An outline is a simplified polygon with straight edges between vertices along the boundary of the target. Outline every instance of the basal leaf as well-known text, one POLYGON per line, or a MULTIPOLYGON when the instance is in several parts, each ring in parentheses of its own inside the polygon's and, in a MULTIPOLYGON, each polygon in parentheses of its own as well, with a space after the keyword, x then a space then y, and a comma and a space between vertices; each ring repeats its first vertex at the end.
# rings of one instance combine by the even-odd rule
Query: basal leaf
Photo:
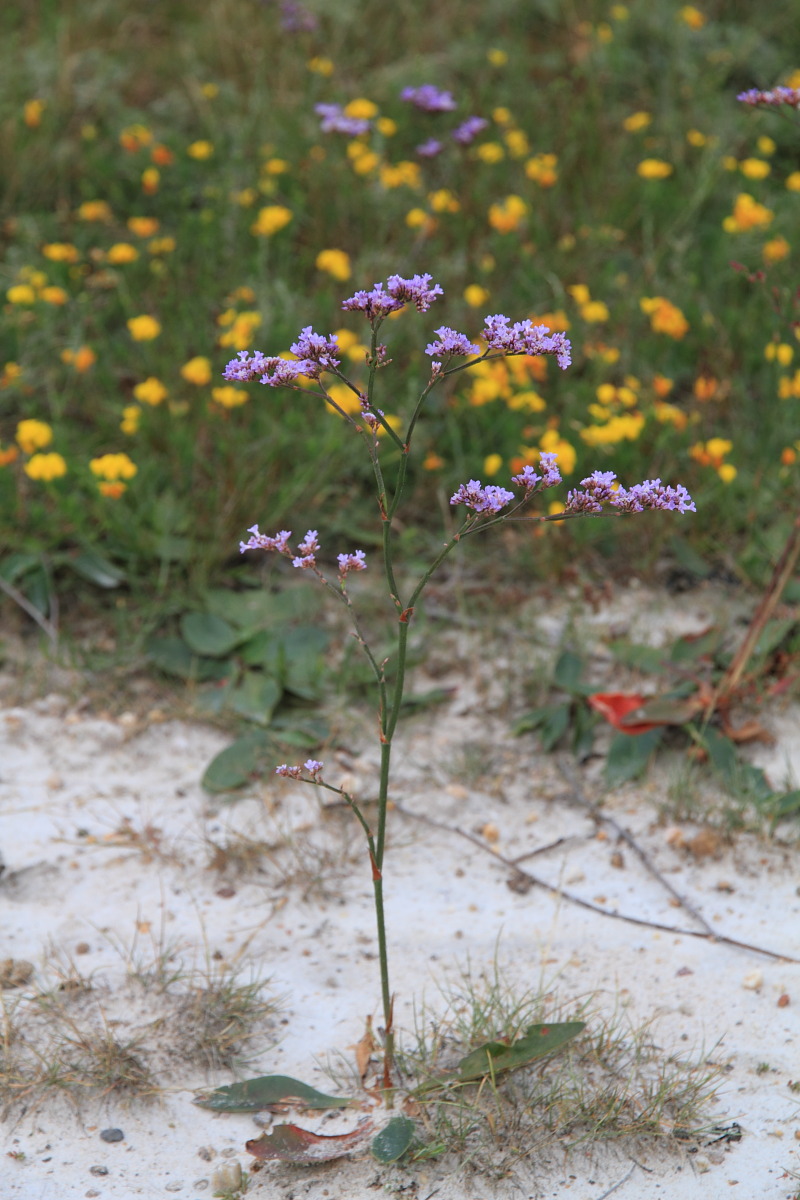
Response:
POLYGON ((226 693, 226 706, 247 719, 264 726, 270 723, 274 709, 280 700, 282 692, 280 684, 274 679, 260 672, 246 671, 241 682, 226 693))
POLYGON ((202 778, 202 785, 208 792, 219 793, 235 790, 246 785, 263 770, 271 747, 271 742, 266 732, 258 730, 250 733, 238 739, 214 757, 207 767, 202 778))
POLYGON ((229 661, 204 658, 194 655, 182 638, 169 636, 149 638, 146 646, 148 655, 153 663, 165 673, 186 680, 207 681, 224 679, 231 676, 235 670, 234 664, 229 661))
POLYGON ((579 684, 584 667, 583 660, 571 651, 565 650, 560 655, 555 666, 553 678, 554 684, 561 689, 571 693, 575 691, 579 684))
POLYGON ((208 613, 192 612, 183 615, 180 622, 181 633, 188 646, 195 654, 217 658, 229 654, 239 641, 241 636, 226 620, 208 613))
POLYGON ((413 1141, 415 1130, 414 1122, 401 1114, 390 1119, 386 1126, 373 1138, 370 1148, 372 1155, 380 1162, 386 1164, 398 1160, 406 1151, 413 1141))
POLYGON ((663 726, 637 735, 616 734, 611 743, 605 765, 604 776, 607 786, 611 788, 617 787, 624 783, 637 778, 644 772, 653 753, 664 735, 663 726))
POLYGON ((478 1048, 459 1063, 456 1079, 460 1082, 466 1082, 488 1075, 515 1070, 560 1049, 580 1034, 585 1027, 585 1022, 573 1022, 533 1024, 527 1028, 524 1036, 511 1044, 492 1042, 478 1048))
POLYGON ((106 589, 112 589, 124 582, 126 578, 125 573, 104 557, 92 551, 88 551, 65 560, 68 566, 78 575, 97 586, 106 589))
POLYGON ((221 1112, 247 1112, 262 1111, 275 1106, 320 1110, 343 1109, 358 1102, 350 1098, 327 1095, 302 1082, 291 1077, 280 1075, 267 1075, 220 1087, 209 1093, 201 1093, 193 1099, 198 1106, 221 1112))

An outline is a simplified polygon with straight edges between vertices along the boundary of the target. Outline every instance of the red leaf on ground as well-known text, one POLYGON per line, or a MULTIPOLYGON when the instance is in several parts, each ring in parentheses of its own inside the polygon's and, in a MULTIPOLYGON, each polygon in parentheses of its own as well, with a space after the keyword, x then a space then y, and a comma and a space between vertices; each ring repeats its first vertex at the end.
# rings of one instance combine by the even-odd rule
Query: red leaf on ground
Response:
POLYGON ((646 700, 644 696, 635 694, 613 693, 595 693, 587 697, 588 703, 619 731, 631 735, 641 734, 658 727, 662 722, 652 722, 624 723, 624 717, 642 707, 646 700))
POLYGON ((365 1142, 372 1131, 372 1122, 364 1122, 351 1132, 337 1135, 320 1135, 292 1124, 278 1125, 269 1133, 247 1142, 244 1149, 259 1160, 279 1160, 292 1162, 302 1165, 309 1165, 342 1157, 365 1142))

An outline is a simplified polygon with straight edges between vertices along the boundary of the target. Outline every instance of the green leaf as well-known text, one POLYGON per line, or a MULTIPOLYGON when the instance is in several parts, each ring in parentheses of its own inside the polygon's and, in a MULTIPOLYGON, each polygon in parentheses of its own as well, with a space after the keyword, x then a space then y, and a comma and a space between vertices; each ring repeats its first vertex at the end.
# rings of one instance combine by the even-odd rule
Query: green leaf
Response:
POLYGON ((227 660, 202 659, 193 654, 187 645, 180 637, 151 637, 146 645, 148 655, 153 663, 164 673, 187 680, 203 681, 220 680, 231 676, 235 671, 235 665, 227 660))
POLYGON ((284 715, 277 716, 270 725, 270 732, 278 743, 303 749, 312 748, 319 745, 329 737, 329 727, 327 722, 321 718, 315 717, 300 717, 290 711, 284 715))
POLYGON ((263 731, 259 730, 249 733, 239 738, 213 758, 206 768, 201 781, 203 788, 212 793, 221 793, 238 789, 248 784, 262 772, 272 746, 271 738, 263 731))
POLYGON ((663 737, 665 729, 657 728, 638 735, 618 734, 612 739, 605 765, 604 776, 606 785, 610 788, 615 788, 626 782, 637 778, 644 772, 653 753, 663 737))
POLYGON ((599 716, 583 704, 579 704, 574 708, 572 740, 573 752, 578 762, 584 762, 592 754, 594 743, 594 732, 599 716))
POLYGON ((50 574, 40 562, 36 568, 26 574, 20 582, 20 589, 35 608, 44 616, 51 616, 55 594, 50 574))
POLYGON ((350 1098, 329 1096, 294 1078, 281 1075, 268 1075, 220 1087, 209 1093, 202 1093, 194 1098, 194 1104, 220 1112, 249 1112, 262 1111, 277 1105, 319 1110, 343 1109, 358 1102, 350 1098))
POLYGON ((499 1041, 489 1042, 475 1049, 461 1060, 455 1072, 441 1079, 427 1082, 417 1091, 424 1091, 456 1083, 472 1082, 487 1076, 515 1070, 559 1050, 581 1033, 585 1026, 584 1021, 557 1023, 539 1023, 528 1026, 523 1037, 510 1044, 499 1041))
POLYGON ((721 630, 715 627, 711 627, 698 636, 685 636, 678 639, 671 646, 669 652, 669 658, 672 663, 678 664, 688 662, 694 662, 702 658, 714 655, 718 648, 722 637, 721 630))
POLYGON ((264 726, 270 723, 274 709, 280 701, 282 688, 276 680, 259 672, 245 671, 241 683, 229 690, 226 695, 225 706, 249 720, 264 726))
POLYGON ((283 633, 281 640, 284 657, 284 687, 292 694, 306 700, 317 700, 321 696, 325 670, 325 666, 322 655, 328 643, 328 636, 325 631, 315 626, 301 626, 283 633))
POLYGON ((563 704, 551 707, 550 712, 541 726, 539 732, 542 749, 546 752, 552 751, 568 729, 572 705, 568 702, 563 704))
POLYGON ((553 677, 554 684, 562 690, 573 693, 579 688, 580 680, 584 667, 583 660, 569 650, 565 650, 560 655, 555 666, 553 677))
POLYGON ((405 1116, 400 1115, 392 1118, 387 1124, 373 1139, 370 1146, 371 1153, 378 1162, 385 1164, 396 1161, 404 1154, 413 1141, 415 1129, 414 1122, 405 1116))
POLYGON ((180 622, 181 633, 186 643, 195 654, 218 658, 229 654, 239 641, 241 635, 226 621, 219 617, 206 613, 192 612, 183 615, 180 622))
POLYGON ((522 716, 515 724, 512 729, 513 736, 519 736, 524 733, 536 730, 544 723, 551 711, 551 705, 546 705, 537 708, 522 716))
POLYGON ((767 622, 762 631, 753 650, 751 658, 755 659, 765 657, 772 653, 785 639, 797 623, 796 618, 773 619, 767 622))
POLYGON ((41 556, 29 553, 15 552, 5 557, 0 565, 0 575, 9 583, 14 584, 29 572, 41 566, 41 556))
POLYGON ((125 573, 104 557, 92 551, 87 551, 76 556, 67 558, 66 563, 74 572, 89 582, 104 589, 112 589, 117 587, 127 579, 125 573))
POLYGON ((245 665, 262 667, 277 678, 282 676, 284 665, 284 650, 279 637, 274 633, 265 630, 261 630, 250 637, 240 646, 239 655, 245 665))
POLYGON ((665 650, 647 645, 632 643, 625 640, 616 640, 608 643, 608 648, 617 660, 625 666, 647 673, 660 673, 664 671, 665 650))
POLYGON ((772 810, 772 828, 781 820, 791 816, 800 815, 800 789, 796 789, 785 793, 776 797, 772 810))
POLYGON ((307 587, 291 588, 281 592, 271 592, 263 588, 243 590, 238 592, 225 588, 210 589, 203 595, 208 612, 221 617, 243 631, 254 632, 260 628, 278 629, 294 622, 313 618, 320 609, 322 601, 315 590, 307 587))

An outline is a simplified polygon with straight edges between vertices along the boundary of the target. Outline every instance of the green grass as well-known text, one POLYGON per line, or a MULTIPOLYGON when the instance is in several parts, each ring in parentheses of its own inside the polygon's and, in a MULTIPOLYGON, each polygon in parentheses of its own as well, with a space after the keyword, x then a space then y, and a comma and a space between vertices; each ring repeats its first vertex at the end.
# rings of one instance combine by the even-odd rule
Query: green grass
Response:
MULTIPOLYGON (((303 325, 366 333, 339 305, 346 295, 394 272, 431 271, 446 297, 424 318, 410 312, 385 326, 396 373, 386 391, 386 411, 403 414, 426 375, 425 345, 442 322, 475 335, 486 312, 522 317, 563 312, 570 325, 575 365, 526 382, 499 366, 495 398, 476 406, 468 375, 434 395, 418 432, 411 512, 427 537, 440 537, 440 505, 465 477, 487 477, 487 455, 500 456, 493 479, 505 484, 515 458, 536 454, 546 436, 561 438, 569 485, 594 468, 613 469, 626 484, 653 475, 689 486, 699 509, 679 526, 711 560, 723 555, 757 583, 780 545, 798 496, 795 448, 797 396, 778 400, 779 380, 795 370, 764 358, 770 341, 795 347, 792 256, 767 267, 764 282, 751 281, 770 238, 795 236, 797 195, 784 184, 800 163, 799 122, 737 104, 739 90, 786 81, 800 66, 800 36, 788 2, 755 13, 743 0, 705 2, 703 28, 689 28, 675 3, 471 2, 425 10, 419 3, 314 5, 314 32, 283 30, 280 5, 252 0, 131 6, 116 0, 8 7, 0 17, 4 90, 0 106, 0 158, 10 165, 0 197, 0 293, 33 281, 34 303, 4 302, 0 320, 0 456, 13 447, 20 419, 47 422, 68 474, 49 483, 25 475, 26 453, 0 467, 0 573, 44 611, 55 587, 62 593, 66 623, 93 585, 68 570, 79 554, 92 550, 120 569, 136 603, 164 612, 216 580, 245 578, 237 547, 247 525, 322 529, 329 554, 374 538, 369 463, 345 425, 309 396, 251 386, 241 407, 223 408, 210 394, 235 347, 219 345, 226 311, 259 313, 250 348, 284 352, 303 325), (419 186, 388 186, 378 171, 355 173, 344 136, 320 133, 314 103, 369 98, 397 129, 365 139, 381 163, 418 162, 419 186), (632 407, 613 397, 607 413, 641 413, 635 438, 587 445, 586 430, 608 422, 591 409, 601 384, 631 387, 632 407), (138 469, 117 499, 99 494, 90 459, 125 452, 138 469), (399 101, 402 87, 427 81, 453 91, 457 112, 430 117, 399 101), (722 223, 744 191, 775 213, 768 227, 728 233, 722 223), (689 326, 679 339, 653 330, 640 301, 662 296, 682 310, 689 326), (156 408, 141 402, 137 433, 119 429, 137 386, 154 376, 169 393, 156 408), (714 437, 730 440, 731 481, 689 455, 690 447, 714 437), (501 233, 488 222, 489 209, 509 195, 521 195, 527 210, 517 229, 501 233), (338 283, 314 266, 318 252, 332 247, 350 254, 352 278, 338 283), (250 232, 259 206, 287 206, 293 220, 269 238, 250 232), (470 113, 490 121, 472 147, 458 150, 448 132, 470 113), (544 188, 526 174, 526 164, 540 154, 557 155, 557 180, 544 188), (125 322, 143 313, 158 318, 162 333, 152 341, 133 341, 125 322), (669 377, 678 426, 659 420, 654 380, 669 377), (155 145, 170 151, 153 195, 141 190, 155 145), (179 369, 197 355, 211 359, 210 383, 189 383, 179 369), (642 179, 635 168, 646 157, 671 163, 669 179, 642 179), (575 284, 608 307, 603 321, 588 321, 575 284), (433 134, 448 145, 435 159, 415 158, 415 147, 433 134), (82 373, 60 356, 90 346, 97 361, 82 373), (106 200, 109 220, 81 220, 80 204, 106 200), (136 246, 136 261, 109 264, 108 250, 121 242, 136 246), (144 215, 160 223, 154 236, 132 234, 126 221, 144 215), (753 157, 770 164, 766 178, 748 178, 736 165, 753 157), (73 262, 52 261, 42 249, 53 242, 74 246, 73 262), (150 142, 127 151, 119 136, 139 124, 150 142), (653 115, 649 127, 629 133, 622 122, 637 110, 653 115), (436 213, 431 196, 446 187, 459 210, 436 213), (410 209, 426 211, 434 223, 423 229, 405 223, 410 209), (463 298, 469 284, 490 293, 476 309, 463 298), (515 398, 533 388, 544 406, 514 407, 515 398), (24 105, 43 101, 39 125, 26 125, 24 105), (322 55, 334 65, 328 78, 306 65, 322 55), (186 153, 199 140, 214 145, 205 161, 186 153), (697 398, 696 380, 715 380, 712 399, 697 398), (65 289, 64 304, 41 297, 47 285, 65 289), (484 161, 486 143, 500 147, 500 161, 484 161), (174 249, 154 248, 152 237, 174 239, 174 249)), ((578 522, 515 539, 520 567, 547 569, 581 554, 620 555, 647 571, 676 529, 657 516, 636 523, 578 522)))

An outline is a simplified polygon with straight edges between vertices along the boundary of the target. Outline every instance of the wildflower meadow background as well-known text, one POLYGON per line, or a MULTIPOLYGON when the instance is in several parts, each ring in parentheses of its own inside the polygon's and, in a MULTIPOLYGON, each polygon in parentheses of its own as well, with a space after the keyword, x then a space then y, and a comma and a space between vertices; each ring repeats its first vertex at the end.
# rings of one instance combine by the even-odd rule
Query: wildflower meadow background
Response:
MULTIPOLYGON (((279 354, 306 324, 338 338, 351 376, 366 375, 363 321, 340 306, 343 298, 393 274, 432 273, 446 295, 433 321, 408 306, 385 326, 388 354, 406 367, 402 388, 379 398, 388 423, 398 420, 428 378, 424 348, 439 321, 477 338, 488 314, 507 312, 569 334, 574 366, 568 373, 540 355, 483 362, 439 390, 416 435, 424 448, 410 477, 416 542, 439 538, 449 495, 465 478, 501 483, 553 452, 568 487, 595 469, 686 484, 699 515, 676 526, 656 519, 520 526, 495 549, 529 576, 571 562, 578 551, 647 572, 667 551, 761 584, 788 534, 799 497, 800 313, 796 275, 800 202, 800 116, 795 108, 752 108, 736 98, 750 88, 800 87, 800 29, 794 4, 709 0, 699 7, 659 0, 615 4, 548 0, 302 4, 262 0, 65 3, 2 8, 0 150, 5 175, 0 202, 0 575, 44 614, 123 584, 162 614, 209 584, 255 571, 237 550, 242 532, 256 520, 273 529, 324 526, 332 553, 374 538, 369 466, 348 422, 313 396, 223 380, 224 365, 241 350, 279 354)), ((359 399, 343 386, 334 398, 345 411, 359 399)))

